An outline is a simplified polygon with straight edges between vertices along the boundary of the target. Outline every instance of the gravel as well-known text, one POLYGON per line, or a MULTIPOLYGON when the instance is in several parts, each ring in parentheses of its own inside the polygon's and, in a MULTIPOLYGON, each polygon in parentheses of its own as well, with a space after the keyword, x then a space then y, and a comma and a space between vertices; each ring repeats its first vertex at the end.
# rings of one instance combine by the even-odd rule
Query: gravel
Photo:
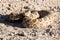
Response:
MULTIPOLYGON (((60 0, 0 0, 0 40, 60 40, 60 16, 59 16, 57 21, 59 22, 56 24, 55 25, 50 25, 45 28, 45 27, 41 27, 39 29, 33 29, 33 28, 21 28, 21 26, 19 22, 16 23, 13 23, 6 20, 5 20, 8 16, 7 15, 9 15, 12 11, 17 10, 19 12, 21 11, 21 12, 25 12, 25 9, 31 9, 31 10, 47 10, 52 12, 59 12, 60 13, 60 0), (24 9, 24 8, 26 8, 24 9)), ((60 15, 60 14, 59 15, 60 15)))

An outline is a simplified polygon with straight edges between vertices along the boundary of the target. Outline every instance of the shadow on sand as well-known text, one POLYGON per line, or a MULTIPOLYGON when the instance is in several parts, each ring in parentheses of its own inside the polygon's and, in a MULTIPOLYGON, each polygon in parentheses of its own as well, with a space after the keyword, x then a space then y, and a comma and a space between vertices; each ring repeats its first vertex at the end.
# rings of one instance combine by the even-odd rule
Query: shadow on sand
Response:
POLYGON ((22 25, 21 24, 22 20, 19 20, 12 22, 8 20, 9 15, 0 15, 0 23, 4 23, 5 25, 9 25, 15 27, 20 27, 21 29, 22 25))

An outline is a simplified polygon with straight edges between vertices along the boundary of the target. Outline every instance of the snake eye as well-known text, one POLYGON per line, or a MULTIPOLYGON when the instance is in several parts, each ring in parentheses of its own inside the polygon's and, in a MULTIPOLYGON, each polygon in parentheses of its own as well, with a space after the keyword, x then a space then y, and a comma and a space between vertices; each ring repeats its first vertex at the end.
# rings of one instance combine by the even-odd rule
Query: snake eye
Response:
POLYGON ((36 10, 32 10, 31 13, 38 12, 36 10))

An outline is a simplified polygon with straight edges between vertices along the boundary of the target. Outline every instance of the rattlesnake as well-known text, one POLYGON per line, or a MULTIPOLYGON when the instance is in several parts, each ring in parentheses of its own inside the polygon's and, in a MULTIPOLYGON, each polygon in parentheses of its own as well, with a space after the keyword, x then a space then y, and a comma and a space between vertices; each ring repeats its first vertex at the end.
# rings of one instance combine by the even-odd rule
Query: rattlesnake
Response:
POLYGON ((31 10, 28 10, 27 12, 24 13, 24 17, 21 17, 21 15, 18 14, 18 15, 17 15, 17 11, 16 14, 14 13, 13 14, 15 14, 15 15, 13 15, 9 17, 11 21, 12 20, 13 22, 14 20, 19 20, 20 18, 23 18, 22 25, 23 25, 23 27, 27 27, 27 28, 39 28, 39 27, 47 27, 48 25, 55 25, 58 21, 57 19, 59 15, 58 14, 59 14, 59 12, 50 12, 50 13, 46 11, 42 11, 39 13, 38 11, 33 10, 31 11, 31 10), (18 16, 18 17, 15 17, 15 16, 18 16), (45 13, 46 13, 46 16, 45 13), (49 13, 49 14, 48 13, 49 13), (47 14, 48 14, 48 15, 47 14), (19 16, 18 15, 19 15, 19 16), (44 16, 43 15, 44 15, 44 16))
MULTIPOLYGON (((35 20, 34 18, 33 20, 34 17, 31 16, 31 15, 24 18, 22 23, 24 27, 34 28, 45 27, 46 27, 50 25, 54 25, 59 21, 57 19, 59 15, 58 14, 60 13, 56 12, 50 12, 50 14, 43 17, 42 18, 38 18, 39 16, 40 15, 35 15, 35 20), (29 18, 30 18, 30 19, 29 20, 29 18), (31 18, 31 17, 32 17, 32 18, 31 18)), ((34 15, 35 14, 31 13, 32 14, 34 15)), ((44 15, 44 14, 43 13, 43 15, 44 15)))

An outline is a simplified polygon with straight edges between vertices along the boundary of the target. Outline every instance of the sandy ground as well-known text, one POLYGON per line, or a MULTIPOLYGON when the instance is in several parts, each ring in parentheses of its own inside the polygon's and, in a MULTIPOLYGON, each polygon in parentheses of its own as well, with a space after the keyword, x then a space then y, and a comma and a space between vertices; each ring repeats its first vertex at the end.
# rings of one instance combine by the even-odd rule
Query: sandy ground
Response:
POLYGON ((51 10, 53 12, 59 12, 59 13, 57 13, 59 16, 60 14, 59 15, 60 12, 60 0, 0 0, 0 40, 60 40, 60 16, 57 17, 58 20, 56 21, 59 22, 54 25, 50 25, 45 28, 43 27, 38 28, 40 29, 26 28, 21 28, 21 26, 19 22, 14 23, 4 20, 8 17, 6 16, 9 15, 12 11, 17 10, 18 12, 21 11, 21 8, 23 13, 25 11, 24 9, 23 11, 24 7, 29 7, 29 9, 38 10, 49 10, 47 11, 51 10))

